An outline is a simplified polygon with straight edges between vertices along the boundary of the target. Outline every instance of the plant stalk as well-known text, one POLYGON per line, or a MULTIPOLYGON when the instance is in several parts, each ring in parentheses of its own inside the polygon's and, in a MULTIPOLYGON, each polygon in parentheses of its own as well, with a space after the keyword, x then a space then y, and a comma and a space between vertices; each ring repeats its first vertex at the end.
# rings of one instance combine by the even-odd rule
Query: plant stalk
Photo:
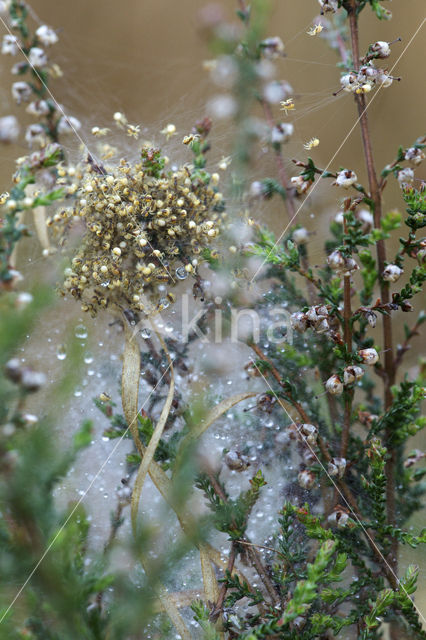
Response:
MULTIPOLYGON (((364 94, 355 94, 355 100, 357 105, 364 153, 368 177, 370 196, 373 203, 374 227, 380 229, 382 213, 382 199, 380 186, 378 182, 375 168, 366 108, 366 102, 364 94)), ((384 386, 384 406, 385 410, 389 409, 393 401, 391 389, 395 381, 395 363, 393 350, 392 323, 390 315, 383 315, 383 326, 384 368, 385 373, 384 386)), ((387 512, 387 522, 392 525, 396 524, 395 478, 396 450, 389 445, 392 435, 388 429, 385 436, 390 456, 386 463, 385 471, 387 482, 386 492, 387 512)), ((358 20, 356 12, 357 1, 353 0, 348 12, 349 18, 354 69, 358 72, 360 59, 359 44, 358 20)), ((376 244, 381 304, 388 304, 390 300, 389 284, 381 278, 386 262, 386 253, 384 240, 379 240, 376 244)), ((397 559, 398 549, 398 541, 393 539, 388 560, 393 572, 397 575, 398 565, 397 559)))

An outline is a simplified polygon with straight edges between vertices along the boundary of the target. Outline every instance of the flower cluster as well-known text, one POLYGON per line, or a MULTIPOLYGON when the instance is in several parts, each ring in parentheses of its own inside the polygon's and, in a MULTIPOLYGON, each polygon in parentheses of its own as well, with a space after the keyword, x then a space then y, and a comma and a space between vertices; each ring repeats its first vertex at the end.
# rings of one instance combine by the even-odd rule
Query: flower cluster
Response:
POLYGON ((84 222, 85 232, 79 248, 72 260, 71 267, 66 269, 63 293, 69 292, 81 302, 81 308, 95 316, 98 310, 114 304, 123 309, 149 314, 167 306, 175 297, 167 289, 190 274, 196 275, 200 255, 218 234, 223 216, 222 194, 217 191, 218 175, 203 173, 203 180, 191 165, 185 165, 169 172, 164 171, 166 160, 157 149, 143 146, 139 163, 132 163, 122 158, 116 166, 99 166, 90 157, 83 168, 68 167, 60 170, 59 183, 74 180, 75 205, 61 209, 48 221, 48 225, 62 230, 63 241, 68 236, 70 224, 80 221, 84 222))
POLYGON ((386 88, 390 86, 395 78, 385 69, 374 67, 374 59, 383 59, 389 57, 391 53, 390 43, 379 41, 370 46, 367 54, 362 61, 364 64, 360 67, 358 71, 352 71, 343 75, 340 79, 341 87, 342 91, 351 92, 357 94, 365 94, 370 92, 374 87, 378 86, 386 88))
MULTIPOLYGON (((23 3, 13 2, 8 7, 10 18, 9 23, 11 30, 15 31, 17 35, 9 34, 4 35, 1 46, 1 54, 14 57, 22 53, 23 59, 13 65, 11 71, 13 75, 19 76, 19 80, 14 82, 11 89, 12 95, 17 104, 28 103, 26 112, 37 119, 36 123, 28 125, 25 134, 25 140, 30 148, 43 148, 50 141, 57 141, 60 135, 72 133, 80 129, 81 124, 76 118, 64 115, 63 110, 52 97, 48 90, 49 78, 61 77, 62 73, 58 65, 50 62, 46 49, 58 42, 57 32, 47 25, 40 25, 31 36, 27 24, 28 11, 23 3), (23 79, 26 74, 28 79, 23 79)), ((13 142, 19 135, 19 126, 14 116, 7 116, 1 119, 0 133, 0 140, 4 142, 13 142)))
MULTIPOLYGON (((332 374, 325 383, 325 387, 328 392, 333 395, 339 395, 343 393, 344 387, 351 386, 360 380, 364 375, 364 371, 362 367, 357 365, 349 365, 344 368, 343 375, 332 374)), ((357 361, 368 366, 373 366, 378 362, 379 356, 375 348, 367 348, 366 349, 362 349, 357 352, 357 361)))
POLYGON ((320 334, 329 331, 333 322, 332 318, 329 315, 330 306, 321 305, 310 307, 307 312, 296 312, 292 314, 291 319, 292 327, 299 332, 303 332, 310 328, 314 329, 315 332, 320 334))

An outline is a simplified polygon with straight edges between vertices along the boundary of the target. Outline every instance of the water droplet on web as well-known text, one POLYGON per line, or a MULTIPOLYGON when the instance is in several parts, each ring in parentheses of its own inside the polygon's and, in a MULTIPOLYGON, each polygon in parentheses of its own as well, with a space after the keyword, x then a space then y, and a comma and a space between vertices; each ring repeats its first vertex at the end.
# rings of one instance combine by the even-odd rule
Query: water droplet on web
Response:
POLYGON ((180 267, 178 267, 175 272, 177 278, 181 280, 184 280, 187 276, 188 275, 184 267, 182 266, 180 267))
POLYGON ((77 387, 74 392, 74 396, 77 397, 81 397, 82 395, 82 391, 81 387, 77 387))
POLYGON ((143 327, 140 332, 141 336, 145 339, 149 339, 151 336, 151 331, 147 328, 143 327))
POLYGON ((94 360, 94 359, 93 355, 89 352, 87 352, 84 357, 84 362, 87 364, 91 364, 94 360))
POLYGON ((75 327, 75 337, 79 339, 86 339, 88 335, 88 333, 87 328, 82 324, 80 324, 75 327))
POLYGON ((57 350, 57 359, 63 361, 61 360, 65 360, 67 356, 66 349, 64 345, 59 345, 58 349, 57 350))
POLYGON ((163 309, 167 309, 169 306, 169 300, 166 298, 164 297, 159 300, 159 305, 161 305, 163 309))

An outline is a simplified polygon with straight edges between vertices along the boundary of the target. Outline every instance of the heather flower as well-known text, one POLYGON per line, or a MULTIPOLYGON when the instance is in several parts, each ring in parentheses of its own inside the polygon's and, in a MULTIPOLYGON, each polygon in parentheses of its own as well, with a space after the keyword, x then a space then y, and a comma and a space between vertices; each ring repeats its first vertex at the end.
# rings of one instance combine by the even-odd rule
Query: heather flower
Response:
POLYGON ((296 190, 297 194, 300 195, 304 194, 309 189, 311 182, 305 180, 303 176, 299 175, 300 176, 295 176, 290 179, 290 181, 292 185, 296 190))
POLYGON ((273 81, 266 83, 263 88, 263 96, 265 100, 271 104, 277 104, 289 97, 293 93, 293 89, 288 82, 282 81, 273 80, 273 81))
POLYGON ((421 148, 413 147, 408 148, 405 153, 404 159, 408 161, 415 166, 417 166, 424 160, 425 156, 425 155, 421 148))
POLYGON ((291 324, 292 328, 293 328, 299 332, 303 332, 307 329, 308 325, 308 320, 305 313, 301 312, 296 312, 291 315, 291 324))
POLYGON ((378 41, 369 47, 369 51, 377 58, 386 58, 390 56, 391 52, 390 46, 388 42, 382 41, 378 41))
POLYGON ((327 380, 325 384, 326 390, 330 393, 334 395, 338 395, 342 394, 343 390, 343 384, 339 377, 335 374, 334 374, 327 380))
POLYGON ((59 134, 66 135, 75 134, 75 130, 76 131, 80 130, 81 126, 81 122, 76 118, 72 116, 64 116, 59 120, 57 129, 59 134))
POLYGON ((271 131, 271 144, 282 144, 287 142, 293 134, 294 130, 294 126, 290 123, 279 123, 273 127, 271 131))
POLYGON ((305 469, 298 474, 298 482, 301 487, 306 490, 310 489, 314 486, 316 477, 314 473, 312 471, 305 469))
POLYGON ((352 186, 356 183, 358 178, 354 171, 345 169, 338 173, 336 179, 335 184, 344 188, 347 189, 352 186))
POLYGON ((382 278, 386 281, 392 282, 396 282, 399 279, 403 272, 403 269, 394 264, 390 264, 388 265, 387 265, 382 274, 382 278))
POLYGON ((345 458, 339 458, 337 457, 328 462, 328 474, 333 477, 336 476, 342 478, 346 470, 347 462, 345 458))
POLYGON ((19 40, 16 36, 7 34, 3 38, 1 52, 4 55, 10 55, 14 56, 18 54, 19 48, 19 40))
POLYGON ((30 49, 28 56, 28 59, 31 66, 37 69, 47 66, 47 57, 43 49, 36 47, 30 49))
POLYGON ((300 227, 302 228, 295 229, 292 234, 292 238, 295 243, 299 245, 307 243, 309 238, 309 232, 304 227, 300 227))
POLYGON ((344 374, 343 379, 344 385, 349 385, 354 383, 362 378, 364 374, 364 370, 358 366, 349 366, 344 369, 344 374))
POLYGON ((30 114, 37 117, 42 117, 48 114, 50 110, 48 103, 44 100, 39 100, 31 102, 27 107, 26 112, 30 114))
POLYGON ((379 356, 375 348, 368 348, 367 349, 363 349, 358 351, 358 355, 363 359, 364 364, 371 366, 375 364, 376 364, 379 359, 379 356))
POLYGON ((306 441, 306 442, 312 446, 316 444, 318 435, 318 430, 316 426, 308 423, 304 423, 300 425, 299 431, 306 441))
POLYGON ((19 135, 20 129, 19 124, 15 116, 11 115, 0 118, 0 142, 6 144, 10 143, 15 142, 19 135))
POLYGON ((330 12, 336 12, 338 8, 338 0, 318 0, 322 10, 321 12, 323 13, 330 12))
POLYGON ((20 81, 12 84, 12 96, 16 101, 18 105, 22 102, 28 102, 32 95, 32 87, 26 82, 20 81))
POLYGON ((36 31, 37 39, 45 46, 50 46, 58 42, 58 37, 55 31, 51 28, 46 25, 41 25, 36 31))
POLYGON ((284 45, 280 37, 276 36, 274 37, 270 37, 262 41, 260 44, 261 51, 265 58, 270 59, 276 59, 284 55, 284 45))
POLYGON ((358 83, 357 82, 357 75, 354 73, 351 73, 341 76, 340 80, 341 86, 344 91, 349 92, 355 91, 355 89, 358 83))
POLYGON ((407 167, 399 171, 397 175, 398 182, 399 182, 402 187, 405 184, 409 184, 413 183, 414 179, 414 173, 412 169, 407 167))
POLYGON ((32 148, 36 144, 41 147, 45 146, 47 142, 45 129, 42 125, 38 124, 33 124, 28 126, 25 134, 25 139, 29 147, 32 148))

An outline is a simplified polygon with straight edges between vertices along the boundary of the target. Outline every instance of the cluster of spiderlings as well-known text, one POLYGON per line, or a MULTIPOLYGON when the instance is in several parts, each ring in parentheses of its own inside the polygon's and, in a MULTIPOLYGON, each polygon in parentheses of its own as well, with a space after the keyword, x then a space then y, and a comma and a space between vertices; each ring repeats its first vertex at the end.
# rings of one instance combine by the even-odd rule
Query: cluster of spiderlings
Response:
POLYGON ((152 313, 165 307, 175 297, 169 289, 190 274, 197 276, 198 265, 203 252, 219 233, 225 215, 222 194, 216 189, 220 176, 203 172, 202 179, 190 164, 168 171, 164 169, 167 161, 159 150, 143 146, 140 162, 132 163, 122 158, 115 166, 98 166, 90 156, 83 168, 67 167, 59 171, 58 183, 69 184, 70 179, 74 180, 75 201, 73 206, 61 209, 48 221, 48 225, 61 231, 61 244, 66 244, 70 225, 79 221, 85 224, 84 236, 69 268, 65 270, 65 280, 61 290, 64 295, 69 293, 81 302, 81 308, 95 316, 98 310, 114 305, 134 313, 152 313))

